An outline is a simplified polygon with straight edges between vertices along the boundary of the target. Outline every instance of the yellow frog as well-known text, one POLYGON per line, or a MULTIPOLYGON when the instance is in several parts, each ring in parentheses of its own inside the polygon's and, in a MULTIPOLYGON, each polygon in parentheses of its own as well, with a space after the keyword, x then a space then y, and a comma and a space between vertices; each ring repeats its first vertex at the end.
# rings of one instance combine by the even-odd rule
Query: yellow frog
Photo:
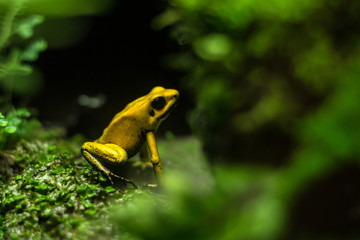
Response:
POLYGON ((162 164, 159 157, 155 136, 155 133, 161 123, 169 114, 175 105, 179 96, 179 91, 172 89, 166 89, 159 86, 153 88, 150 93, 133 101, 126 106, 121 112, 117 113, 103 133, 100 138, 92 142, 85 142, 82 147, 81 152, 90 164, 105 175, 109 181, 113 184, 112 177, 116 177, 125 182, 131 184, 137 189, 136 185, 131 181, 115 174, 107 166, 115 165, 120 165, 129 158, 140 152, 141 162, 135 165, 152 166, 156 176, 160 179, 163 175, 162 164))

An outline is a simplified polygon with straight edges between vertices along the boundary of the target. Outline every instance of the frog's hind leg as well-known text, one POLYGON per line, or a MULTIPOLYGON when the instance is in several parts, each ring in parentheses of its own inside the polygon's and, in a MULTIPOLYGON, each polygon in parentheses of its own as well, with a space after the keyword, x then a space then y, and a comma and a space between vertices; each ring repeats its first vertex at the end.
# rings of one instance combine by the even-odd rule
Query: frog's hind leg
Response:
POLYGON ((82 145, 81 151, 86 160, 95 168, 105 175, 109 181, 113 184, 112 176, 117 178, 124 182, 133 185, 135 189, 137 186, 131 181, 123 177, 117 175, 113 173, 102 164, 105 162, 112 164, 119 164, 126 160, 127 160, 127 153, 120 147, 114 144, 104 144, 92 142, 87 142, 82 145))
POLYGON ((145 170, 147 168, 152 168, 153 166, 153 165, 150 160, 148 148, 148 144, 145 142, 141 148, 139 154, 140 152, 140 161, 135 162, 133 165, 133 167, 139 167, 143 170, 145 170))

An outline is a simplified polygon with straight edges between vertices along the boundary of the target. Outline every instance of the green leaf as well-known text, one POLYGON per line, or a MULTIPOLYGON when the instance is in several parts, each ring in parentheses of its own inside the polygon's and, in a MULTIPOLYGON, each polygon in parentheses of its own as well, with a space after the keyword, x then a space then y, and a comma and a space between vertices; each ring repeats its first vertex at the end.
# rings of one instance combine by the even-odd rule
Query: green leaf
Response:
POLYGON ((14 115, 21 118, 27 118, 31 116, 30 112, 25 108, 20 108, 14 111, 14 115))
POLYGON ((96 214, 96 210, 94 209, 88 209, 83 212, 88 215, 93 216, 96 214))
POLYGON ((116 191, 116 189, 110 186, 108 186, 104 189, 109 193, 116 191))
POLYGON ((47 208, 46 208, 42 211, 41 211, 40 215, 45 218, 46 218, 50 217, 52 212, 51 213, 51 208, 49 207, 47 208))
POLYGON ((45 40, 41 39, 37 40, 28 45, 28 46, 21 54, 21 59, 25 61, 30 61, 32 62, 37 60, 39 56, 39 54, 47 49, 47 43, 45 40))
POLYGON ((222 34, 210 34, 195 41, 194 44, 194 49, 197 55, 206 60, 213 61, 217 61, 222 60, 226 57, 228 56, 232 49, 232 44, 230 40, 226 35, 222 34))
POLYGON ((85 201, 81 202, 86 208, 93 208, 95 204, 90 201, 85 201))
POLYGON ((13 126, 6 126, 8 127, 4 127, 6 128, 4 129, 6 133, 11 134, 15 133, 17 129, 17 127, 13 126))
POLYGON ((27 39, 33 36, 34 32, 34 27, 44 21, 44 16, 38 15, 33 15, 19 21, 17 26, 15 30, 16 33, 19 34, 22 38, 27 39))
POLYGON ((18 201, 24 199, 25 197, 25 196, 20 194, 15 196, 14 197, 14 201, 18 201))
POLYGON ((106 182, 107 180, 101 173, 99 176, 99 180, 103 182, 106 182))
POLYGON ((32 68, 31 66, 25 64, 21 64, 19 63, 8 67, 8 75, 16 75, 25 76, 31 74, 33 69, 32 68))
POLYGON ((37 190, 42 190, 40 191, 47 190, 48 189, 48 185, 47 185, 43 183, 39 184, 41 185, 35 186, 36 191, 37 190))
POLYGON ((0 127, 4 127, 7 126, 8 122, 7 120, 0 118, 0 127))
POLYGON ((180 20, 180 16, 178 12, 173 10, 174 9, 168 9, 160 15, 155 18, 152 23, 152 27, 157 30, 160 30, 175 23, 180 20))

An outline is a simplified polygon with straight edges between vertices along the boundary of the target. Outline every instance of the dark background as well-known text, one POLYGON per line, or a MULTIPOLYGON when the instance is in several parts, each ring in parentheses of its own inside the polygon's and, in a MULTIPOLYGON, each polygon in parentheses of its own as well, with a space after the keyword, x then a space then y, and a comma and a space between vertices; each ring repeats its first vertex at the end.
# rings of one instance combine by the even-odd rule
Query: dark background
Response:
MULTIPOLYGON (((151 23, 155 16, 161 13, 166 5, 162 2, 145 1, 140 9, 137 2, 129 1, 116 2, 109 13, 102 16, 77 17, 76 22, 82 26, 82 39, 70 46, 55 48, 51 46, 51 38, 49 42, 49 49, 41 54, 36 64, 41 70, 45 79, 43 89, 29 104, 37 109, 39 119, 49 125, 55 124, 65 126, 68 130, 69 135, 81 133, 87 137, 93 139, 98 137, 114 115, 122 109, 129 102, 148 93, 155 86, 160 85, 165 87, 178 89, 181 93, 181 103, 159 130, 161 136, 167 129, 176 134, 189 134, 189 128, 185 120, 186 113, 191 106, 191 102, 181 90, 181 73, 170 70, 163 65, 163 58, 166 54, 179 50, 177 43, 169 40, 168 30, 156 31, 151 28, 151 23), (106 102, 100 107, 95 109, 79 105, 78 99, 81 93, 94 98, 99 95, 105 96, 106 102)), ((65 23, 52 25, 61 27, 63 31, 70 26, 65 23)), ((47 22, 58 22, 58 19, 47 19, 47 22)), ((70 19, 67 24, 74 24, 70 19)))

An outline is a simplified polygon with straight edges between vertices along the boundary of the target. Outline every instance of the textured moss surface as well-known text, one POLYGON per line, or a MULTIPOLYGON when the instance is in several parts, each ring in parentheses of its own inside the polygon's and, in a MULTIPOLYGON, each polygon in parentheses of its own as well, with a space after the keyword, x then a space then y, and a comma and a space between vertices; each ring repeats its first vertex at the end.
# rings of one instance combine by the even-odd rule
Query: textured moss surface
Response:
MULTIPOLYGON (((125 231, 121 224, 114 224, 114 214, 110 214, 113 210, 132 202, 133 197, 149 199, 156 204, 164 205, 165 203, 162 193, 156 193, 146 188, 136 190, 119 182, 113 186, 98 172, 93 169, 80 154, 80 147, 84 140, 79 136, 64 140, 59 129, 46 131, 37 125, 36 129, 38 133, 31 139, 20 139, 16 142, 10 144, 11 148, 3 151, 1 155, 3 166, 1 173, 3 182, 0 189, 0 237, 7 239, 48 239, 52 238, 73 239, 87 239, 100 236, 107 239, 132 239, 136 237, 125 231)), ((206 161, 199 162, 196 167, 189 165, 184 160, 184 153, 191 154, 199 159, 200 143, 194 138, 176 139, 170 137, 165 141, 160 141, 159 149, 166 169, 187 169, 193 172, 203 172, 201 165, 206 161)), ((144 170, 136 169, 131 169, 131 165, 136 159, 124 165, 122 173, 135 180, 139 184, 154 180, 151 169, 144 170)))

